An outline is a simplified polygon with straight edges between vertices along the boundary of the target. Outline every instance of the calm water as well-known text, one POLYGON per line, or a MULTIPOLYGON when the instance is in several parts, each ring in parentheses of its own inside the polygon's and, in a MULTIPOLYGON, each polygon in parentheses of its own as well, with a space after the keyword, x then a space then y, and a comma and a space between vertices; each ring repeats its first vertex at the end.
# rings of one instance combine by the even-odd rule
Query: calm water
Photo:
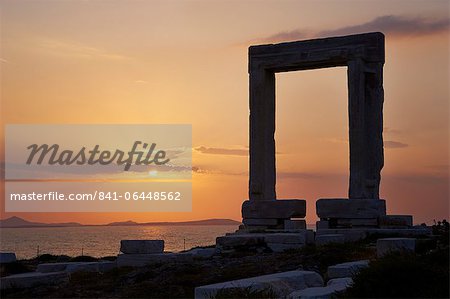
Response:
POLYGON ((1 239, 0 250, 2 251, 15 252, 18 258, 30 258, 36 256, 38 245, 40 253, 63 254, 71 256, 76 256, 81 255, 83 249, 84 255, 96 256, 94 257, 117 255, 120 247, 120 240, 125 239, 161 239, 165 240, 165 251, 179 251, 184 249, 184 241, 186 250, 196 246, 203 246, 215 244, 216 237, 223 235, 228 232, 233 232, 237 229, 237 225, 222 225, 200 226, 98 226, 47 228, 0 228, 1 239))

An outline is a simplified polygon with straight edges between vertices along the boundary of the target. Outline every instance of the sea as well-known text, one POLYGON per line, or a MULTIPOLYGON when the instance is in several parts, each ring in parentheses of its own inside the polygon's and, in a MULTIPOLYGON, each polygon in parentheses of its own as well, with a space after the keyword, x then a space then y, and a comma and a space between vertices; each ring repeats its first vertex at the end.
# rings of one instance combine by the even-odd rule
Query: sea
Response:
POLYGON ((85 255, 96 257, 114 256, 119 253, 121 239, 161 239, 165 241, 165 251, 177 252, 199 246, 206 246, 215 244, 215 238, 237 230, 238 225, 185 225, 181 226, 169 225, 158 226, 90 226, 68 227, 45 227, 23 228, 0 228, 0 252, 15 252, 18 259, 28 259, 44 254, 76 256, 85 255))

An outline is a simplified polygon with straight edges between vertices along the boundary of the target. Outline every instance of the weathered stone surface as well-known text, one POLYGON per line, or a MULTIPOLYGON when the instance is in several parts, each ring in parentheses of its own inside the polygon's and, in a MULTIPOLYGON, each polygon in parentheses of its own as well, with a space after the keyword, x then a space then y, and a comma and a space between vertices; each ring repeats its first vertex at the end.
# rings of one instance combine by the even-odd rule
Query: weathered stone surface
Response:
POLYGON ((44 273, 58 272, 65 271, 69 273, 77 272, 81 271, 90 272, 105 272, 111 270, 116 267, 116 262, 110 261, 102 261, 98 262, 78 262, 56 263, 45 263, 37 265, 37 272, 44 273))
POLYGON ((351 277, 356 274, 362 269, 368 267, 370 261, 366 260, 360 260, 362 261, 358 261, 343 263, 328 267, 327 274, 330 279, 339 278, 351 277))
POLYGON ((323 280, 321 276, 315 272, 307 271, 288 271, 290 272, 285 272, 249 278, 202 286, 195 288, 195 299, 214 298, 218 291, 222 290, 243 289, 249 289, 254 291, 261 290, 270 290, 274 293, 276 297, 284 297, 295 290, 301 290, 310 287, 323 286, 323 280))
POLYGON ((0 289, 17 288, 30 288, 35 286, 50 285, 59 285, 68 282, 70 277, 68 272, 63 272, 41 273, 37 272, 31 272, 19 274, 3 277, 0 280, 0 289))
POLYGON ((274 226, 278 225, 278 219, 264 219, 258 218, 260 219, 255 219, 245 218, 244 220, 243 218, 243 223, 247 226, 274 226))
POLYGON ((123 267, 127 266, 134 267, 140 267, 148 265, 157 263, 174 262, 191 262, 193 259, 193 255, 188 253, 161 253, 159 254, 119 254, 116 261, 118 267, 123 267))
POLYGON ((264 245, 264 234, 232 234, 234 235, 230 235, 216 238, 216 245, 220 247, 226 247, 245 246, 249 246, 264 245))
POLYGON ((288 231, 291 230, 295 230, 306 229, 306 221, 304 220, 284 220, 284 229, 288 231))
POLYGON ((352 242, 360 240, 365 238, 368 236, 367 229, 362 229, 354 228, 350 229, 346 228, 348 229, 325 229, 317 230, 316 235, 316 240, 318 236, 325 235, 336 235, 334 234, 343 235, 344 237, 344 241, 347 242, 352 242))
POLYGON ((328 218, 347 218, 351 219, 370 218, 377 218, 386 215, 386 210, 385 201, 381 199, 319 199, 316 203, 316 209, 318 217, 327 219, 328 218))
POLYGON ((121 244, 120 251, 126 254, 144 254, 163 253, 164 249, 164 240, 121 240, 121 244))
POLYGON ((344 243, 345 241, 345 236, 342 234, 325 234, 321 235, 317 235, 315 241, 316 245, 323 245, 331 243, 344 243))
POLYGON ((331 279, 327 282, 327 286, 344 285, 346 288, 351 286, 353 283, 353 279, 350 277, 344 277, 342 278, 337 278, 331 279))
POLYGON ((343 234, 346 242, 351 242, 361 240, 368 237, 372 235, 382 235, 400 237, 406 237, 431 236, 432 232, 430 227, 415 227, 411 228, 407 228, 391 229, 369 228, 343 228, 327 229, 317 230, 316 235, 337 234, 343 234))
POLYGON ((316 229, 319 230, 324 229, 328 229, 329 227, 329 221, 325 220, 320 220, 316 222, 316 229))
POLYGON ((336 222, 337 226, 342 227, 362 227, 360 226, 367 227, 377 227, 378 225, 378 219, 376 218, 364 218, 360 219, 336 219, 336 222))
POLYGON ((217 250, 216 248, 195 248, 185 252, 189 254, 190 254, 194 257, 208 258, 214 256, 212 255, 216 254, 217 250))
POLYGON ((382 239, 378 239, 377 242, 377 256, 380 257, 395 252, 413 252, 415 251, 416 239, 412 238, 386 238, 382 239))
POLYGON ((255 219, 283 219, 298 218, 302 218, 306 216, 306 200, 293 200, 263 200, 245 201, 242 206, 242 215, 244 219, 252 218, 255 219))
POLYGON ((362 198, 379 198, 380 171, 383 166, 382 110, 383 106, 383 98, 382 75, 384 60, 384 35, 380 33, 363 34, 267 45, 253 46, 249 48, 250 106, 250 173, 249 196, 250 200, 265 200, 276 199, 275 188, 276 177, 275 172, 275 73, 279 72, 323 68, 323 67, 348 66, 348 71, 350 167, 350 176, 349 197, 357 199, 362 198))
POLYGON ((267 247, 271 249, 273 252, 277 252, 277 253, 286 251, 287 250, 295 249, 299 249, 303 247, 306 244, 300 243, 291 243, 293 244, 285 243, 267 243, 267 247))
POLYGON ((383 216, 379 217, 379 224, 380 228, 405 228, 412 227, 413 223, 413 217, 410 215, 385 215, 387 216, 383 216))
POLYGON ((16 261, 16 257, 15 253, 9 252, 1 252, 0 255, 0 264, 7 263, 15 262, 16 261))
POLYGON ((340 284, 336 284, 336 285, 321 287, 317 287, 307 288, 303 290, 293 292, 286 298, 293 299, 321 299, 336 298, 335 293, 340 292, 341 292, 347 289, 346 285, 340 284))
POLYGON ((305 233, 306 235, 306 243, 309 244, 314 244, 315 242, 315 232, 312 230, 308 229, 308 231, 307 229, 305 233))
POLYGON ((306 232, 302 232, 304 233, 273 233, 265 234, 264 239, 265 243, 271 243, 292 244, 306 244, 306 232))
POLYGON ((309 288, 291 293, 288 298, 292 299, 301 298, 308 298, 312 299, 313 298, 317 299, 330 298, 335 298, 335 293, 345 291, 349 287, 350 287, 353 282, 352 278, 336 278, 338 279, 333 279, 328 282, 326 287, 317 287, 309 288))

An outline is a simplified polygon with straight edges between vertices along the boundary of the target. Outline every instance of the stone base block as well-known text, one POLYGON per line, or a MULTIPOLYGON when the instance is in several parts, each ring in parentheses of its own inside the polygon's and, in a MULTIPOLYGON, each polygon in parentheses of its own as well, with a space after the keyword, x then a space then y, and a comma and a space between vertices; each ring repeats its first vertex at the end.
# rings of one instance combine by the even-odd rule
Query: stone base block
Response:
POLYGON ((290 244, 271 243, 267 243, 267 247, 271 249, 273 252, 277 252, 277 253, 286 251, 287 250, 295 249, 299 249, 303 247, 305 245, 300 243, 294 244, 296 243, 290 244))
POLYGON ((301 230, 306 229, 306 221, 304 220, 284 220, 284 230, 288 231, 291 230, 301 230))
POLYGON ((163 253, 164 249, 164 240, 121 240, 120 251, 125 254, 148 254, 163 253))
POLYGON ((377 227, 378 225, 378 219, 376 218, 367 218, 363 219, 335 219, 336 228, 337 227, 347 228, 358 227, 377 227))
POLYGON ((260 276, 214 284, 202 286, 195 288, 195 298, 198 299, 214 298, 219 291, 245 290, 250 291, 262 291, 270 289, 277 298, 284 298, 289 294, 296 290, 301 290, 310 287, 318 287, 323 286, 324 282, 321 276, 315 272, 309 271, 289 271, 273 274, 260 276))
POLYGON ((386 215, 386 211, 385 200, 379 199, 319 199, 316 203, 316 210, 318 217, 324 220, 329 219, 340 219, 344 218, 351 219, 358 219, 377 218, 386 215))
POLYGON ((380 257, 395 252, 415 252, 416 240, 417 239, 411 238, 386 238, 382 239, 378 239, 377 242, 377 256, 380 257))
POLYGON ((325 220, 320 220, 316 222, 316 230, 325 229, 326 229, 330 228, 329 223, 329 221, 325 220))
POLYGON ((275 218, 269 219, 271 218, 265 219, 260 219, 247 218, 243 219, 243 225, 244 223, 245 227, 258 226, 267 226, 265 227, 273 226, 277 226, 279 223, 278 219, 273 219, 275 218))
POLYGON ((303 218, 306 216, 306 200, 292 199, 294 200, 259 200, 245 201, 242 205, 242 215, 243 219, 280 219, 303 218))
POLYGON ((311 230, 301 230, 293 232, 286 232, 278 230, 278 231, 259 233, 236 233, 216 238, 216 247, 220 250, 239 249, 262 248, 269 248, 277 252, 287 249, 303 247, 306 244, 310 244, 314 242, 314 232, 311 230))
POLYGON ((345 236, 342 234, 325 234, 321 235, 317 235, 315 241, 316 245, 323 245, 331 243, 344 243, 345 241, 345 236))
POLYGON ((327 273, 328 277, 328 278, 333 279, 351 277, 361 270, 361 269, 366 268, 370 265, 368 260, 360 260, 362 261, 358 261, 343 263, 339 264, 328 267, 327 273))
POLYGON ((265 243, 264 238, 265 234, 259 234, 256 233, 252 234, 233 234, 225 236, 217 237, 216 240, 216 246, 226 248, 230 248, 244 246, 244 247, 255 246, 264 246, 265 243))
POLYGON ((415 228, 409 228, 401 229, 403 228, 392 229, 370 228, 354 228, 344 229, 340 228, 332 229, 325 229, 317 230, 316 234, 316 238, 321 235, 334 234, 343 234, 345 242, 351 242, 361 240, 371 236, 383 236, 408 237, 427 236, 431 236, 432 232, 431 228, 427 227, 422 227, 418 228, 414 227, 415 228))
POLYGON ((410 215, 385 215, 387 216, 383 216, 379 217, 379 224, 380 228, 405 228, 412 227, 413 223, 413 217, 410 215))
POLYGON ((0 289, 19 288, 30 288, 35 286, 50 285, 60 285, 69 282, 70 274, 66 272, 38 273, 40 272, 29 272, 25 273, 19 274, 3 277, 0 280, 0 289))

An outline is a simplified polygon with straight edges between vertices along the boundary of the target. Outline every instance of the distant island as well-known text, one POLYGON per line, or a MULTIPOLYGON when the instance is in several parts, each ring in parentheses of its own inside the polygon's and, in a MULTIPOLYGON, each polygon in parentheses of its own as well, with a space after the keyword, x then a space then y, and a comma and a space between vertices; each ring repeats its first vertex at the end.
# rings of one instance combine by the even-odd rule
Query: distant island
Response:
POLYGON ((49 223, 31 222, 19 217, 14 216, 9 218, 0 220, 0 228, 22 228, 45 227, 68 227, 91 226, 166 226, 170 225, 174 226, 199 225, 240 225, 241 223, 237 221, 229 219, 212 219, 198 220, 178 222, 152 222, 140 223, 129 220, 130 221, 118 222, 114 222, 106 224, 95 225, 87 224, 81 224, 76 222, 56 223, 49 223))

